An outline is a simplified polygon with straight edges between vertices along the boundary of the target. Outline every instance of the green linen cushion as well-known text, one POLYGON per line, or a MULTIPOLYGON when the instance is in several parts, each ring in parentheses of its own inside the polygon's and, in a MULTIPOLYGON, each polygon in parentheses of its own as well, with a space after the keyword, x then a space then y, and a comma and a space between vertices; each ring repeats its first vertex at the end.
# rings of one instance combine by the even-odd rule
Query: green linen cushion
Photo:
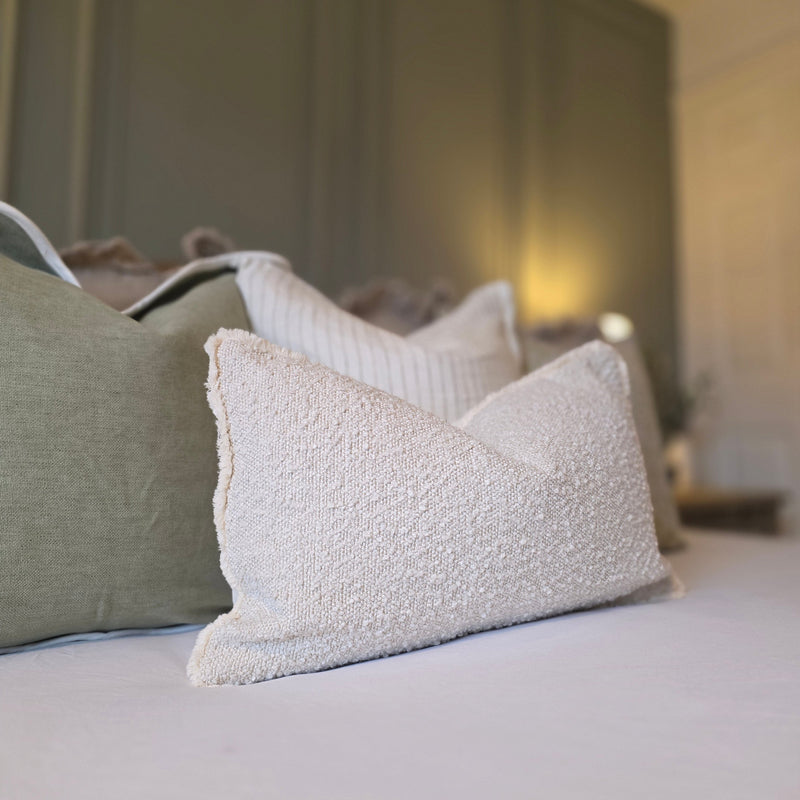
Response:
POLYGON ((231 593, 221 573, 212 510, 212 497, 217 475, 214 420, 205 399, 206 356, 201 345, 219 327, 250 328, 232 272, 220 269, 189 273, 131 319, 62 280, 5 258, 0 265, 0 327, 3 341, 0 362, 0 649, 70 634, 207 622, 231 606, 231 593))

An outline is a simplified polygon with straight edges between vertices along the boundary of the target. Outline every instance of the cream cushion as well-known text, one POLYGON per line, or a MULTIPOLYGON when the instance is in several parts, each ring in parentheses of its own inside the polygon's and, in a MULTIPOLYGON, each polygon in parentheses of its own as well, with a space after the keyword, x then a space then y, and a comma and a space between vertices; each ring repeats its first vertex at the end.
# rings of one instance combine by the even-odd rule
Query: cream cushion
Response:
MULTIPOLYGON (((675 549, 684 545, 677 508, 667 477, 662 441, 654 397, 646 367, 635 335, 611 344, 625 361, 628 371, 633 415, 643 454, 654 510, 654 518, 657 538, 662 551, 675 549)), ((575 345, 575 341, 559 342, 544 342, 530 334, 523 334, 522 343, 527 369, 532 370, 537 369, 568 351, 575 345)))
POLYGON ((233 609, 200 633, 187 670, 195 685, 241 684, 323 669, 431 645, 475 631, 504 626, 612 601, 646 587, 664 588, 670 570, 658 552, 644 467, 631 415, 625 366, 611 348, 599 342, 587 345, 500 391, 455 426, 414 406, 244 332, 221 331, 205 345, 210 357, 208 396, 217 419, 221 474, 213 502, 223 571, 237 598, 233 609))
POLYGON ((511 286, 505 282, 490 283, 472 292, 459 307, 445 317, 405 338, 370 324, 341 309, 297 276, 264 259, 253 259, 248 263, 240 264, 237 279, 255 333, 273 343, 305 355, 312 361, 395 395, 448 420, 455 420, 490 393, 521 376, 521 356, 514 325, 514 306, 511 286))

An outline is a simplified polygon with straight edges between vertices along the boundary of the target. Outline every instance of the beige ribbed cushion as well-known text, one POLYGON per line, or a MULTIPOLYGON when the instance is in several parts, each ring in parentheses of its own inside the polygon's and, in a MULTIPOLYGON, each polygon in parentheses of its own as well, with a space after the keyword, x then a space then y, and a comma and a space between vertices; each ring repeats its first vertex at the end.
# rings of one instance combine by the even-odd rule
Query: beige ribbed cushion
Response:
POLYGON ((455 420, 487 395, 519 377, 521 373, 519 347, 514 329, 514 308, 511 287, 506 281, 488 284, 471 293, 454 312, 406 338, 381 329, 344 311, 295 275, 279 268, 268 260, 253 258, 246 264, 240 264, 237 281, 256 334, 273 343, 305 355, 312 361, 402 398, 448 420, 455 420))
POLYGON ((625 366, 609 346, 592 343, 500 391, 454 426, 418 408, 246 333, 222 331, 205 345, 210 356, 209 401, 217 417, 221 475, 214 501, 223 572, 237 595, 236 605, 201 632, 187 670, 194 684, 249 683, 420 648, 472 632, 517 623, 611 601, 646 587, 663 592, 670 570, 658 553, 645 473, 630 411, 625 366))

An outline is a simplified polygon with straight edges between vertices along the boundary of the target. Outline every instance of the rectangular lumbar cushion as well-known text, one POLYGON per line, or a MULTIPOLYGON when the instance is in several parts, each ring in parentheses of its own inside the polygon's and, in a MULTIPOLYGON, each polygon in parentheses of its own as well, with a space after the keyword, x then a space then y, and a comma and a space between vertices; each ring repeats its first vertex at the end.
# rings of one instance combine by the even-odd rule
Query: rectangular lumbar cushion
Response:
POLYGON ((331 667, 435 644, 461 635, 609 602, 647 587, 663 590, 670 571, 658 552, 644 467, 631 415, 625 366, 611 348, 599 343, 588 345, 500 391, 453 425, 417 407, 244 332, 222 330, 205 345, 210 357, 208 396, 217 419, 220 475, 214 501, 222 568, 237 597, 235 606, 200 633, 187 669, 196 685, 242 684, 331 667))
POLYGON ((204 386, 208 366, 202 343, 222 325, 248 328, 249 322, 232 273, 217 262, 192 266, 139 308, 136 319, 119 313, 37 264, 18 261, 33 251, 19 243, 22 233, 0 263, 0 493, 0 650, 61 636, 207 622, 231 605, 231 592, 220 571, 211 501, 217 477, 214 419, 207 405, 204 386))
POLYGON ((261 259, 240 266, 237 278, 255 333, 275 344, 306 355, 310 360, 402 398, 448 420, 455 420, 490 393, 519 377, 521 373, 521 357, 514 325, 514 303, 510 285, 503 281, 488 284, 472 292, 456 310, 406 338, 377 327, 341 309, 297 276, 261 259))

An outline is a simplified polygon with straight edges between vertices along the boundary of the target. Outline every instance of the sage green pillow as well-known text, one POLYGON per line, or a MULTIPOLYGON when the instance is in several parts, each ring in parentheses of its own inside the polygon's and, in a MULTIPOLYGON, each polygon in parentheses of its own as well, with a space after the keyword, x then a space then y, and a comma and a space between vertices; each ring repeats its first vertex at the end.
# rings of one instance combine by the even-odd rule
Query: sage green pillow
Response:
POLYGON ((0 649, 70 634, 208 622, 231 605, 230 590, 221 573, 211 502, 217 475, 214 418, 206 402, 204 384, 208 366, 202 343, 219 328, 250 328, 232 271, 218 270, 188 275, 132 320, 63 280, 4 258, 0 260, 0 626, 0 649))

